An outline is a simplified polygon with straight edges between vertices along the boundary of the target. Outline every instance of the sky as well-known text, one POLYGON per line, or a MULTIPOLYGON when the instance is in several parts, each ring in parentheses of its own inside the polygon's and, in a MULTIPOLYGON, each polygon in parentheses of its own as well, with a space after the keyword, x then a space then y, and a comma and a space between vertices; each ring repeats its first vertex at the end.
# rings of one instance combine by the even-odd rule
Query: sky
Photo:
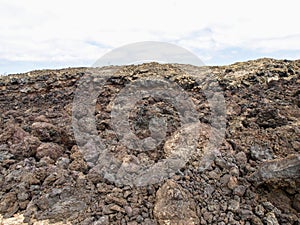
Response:
POLYGON ((300 59, 300 17, 298 0, 273 1, 265 0, 238 1, 232 0, 223 1, 211 0, 207 1, 195 0, 153 0, 149 1, 137 0, 82 1, 54 0, 49 1, 27 0, 0 0, 0 74, 16 73, 39 69, 91 66, 101 57, 116 48, 136 42, 149 41, 156 41, 170 43, 186 49, 196 55, 207 65, 223 65, 241 61, 266 57, 281 59, 300 59))

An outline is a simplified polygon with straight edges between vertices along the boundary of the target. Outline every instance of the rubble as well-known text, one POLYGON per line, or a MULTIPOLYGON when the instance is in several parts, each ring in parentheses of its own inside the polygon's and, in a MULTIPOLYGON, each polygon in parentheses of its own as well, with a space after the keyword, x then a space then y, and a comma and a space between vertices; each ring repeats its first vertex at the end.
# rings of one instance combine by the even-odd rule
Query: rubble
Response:
MULTIPOLYGON (((94 114, 97 132, 90 127, 86 115, 89 111, 79 110, 74 117, 80 123, 80 128, 100 137, 108 152, 115 156, 115 161, 97 162, 100 153, 98 148, 93 148, 93 142, 84 136, 76 141, 72 124, 72 106, 78 81, 87 73, 93 71, 97 72, 98 68, 72 68, 57 70, 44 70, 0 77, 0 224, 45 224, 49 223, 66 224, 150 224, 300 224, 300 180, 299 176, 300 132, 299 126, 300 110, 300 60, 259 59, 225 66, 204 67, 208 73, 203 78, 203 82, 197 82, 189 76, 188 71, 197 75, 198 67, 185 65, 149 63, 138 65, 104 67, 105 70, 117 69, 117 73, 107 81, 97 99, 94 114), (170 80, 180 86, 187 94, 194 105, 199 118, 200 129, 196 147, 188 157, 184 154, 180 130, 187 133, 192 127, 180 125, 180 116, 174 107, 161 99, 146 97, 136 103, 128 118, 129 127, 138 138, 143 139, 153 134, 161 143, 153 150, 153 140, 148 139, 149 149, 145 152, 126 146, 126 141, 119 143, 120 135, 111 124, 112 102, 121 90, 132 81, 153 76, 170 80), (152 164, 170 156, 185 159, 185 164, 165 179, 157 179, 153 184, 137 186, 114 182, 105 172, 111 165, 120 166, 125 170, 135 171, 138 166, 152 164), (203 89, 207 88, 207 76, 219 83, 226 102, 226 118, 220 115, 219 122, 226 122, 225 138, 218 136, 219 123, 212 124, 211 111, 203 89), (216 134, 215 141, 220 140, 220 144, 210 148, 206 146, 211 134, 216 134), (161 121, 165 124, 163 135, 155 131, 161 121), (153 129, 148 129, 149 123, 153 129), (204 151, 212 148, 211 152, 204 151), (153 120, 154 115, 158 121, 153 120), (114 163, 119 160, 120 164, 114 163)), ((223 108, 218 108, 215 112, 219 115, 223 108)), ((184 150, 191 150, 189 142, 184 150)), ((188 139, 194 141, 195 137, 188 139)))

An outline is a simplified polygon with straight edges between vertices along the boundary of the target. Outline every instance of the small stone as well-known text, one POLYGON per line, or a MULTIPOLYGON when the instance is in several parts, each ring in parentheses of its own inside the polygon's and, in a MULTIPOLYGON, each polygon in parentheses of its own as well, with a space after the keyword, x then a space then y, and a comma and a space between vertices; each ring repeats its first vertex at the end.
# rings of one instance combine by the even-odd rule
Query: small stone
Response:
POLYGON ((28 193, 24 192, 19 192, 17 195, 18 200, 23 201, 27 200, 29 197, 28 193))
POLYGON ((213 213, 209 212, 205 212, 203 215, 204 220, 209 223, 211 223, 213 218, 213 213))
POLYGON ((226 174, 220 178, 220 182, 222 185, 223 186, 227 185, 231 176, 228 174, 226 174))
POLYGON ((219 180, 220 178, 220 174, 219 174, 214 171, 210 171, 208 174, 208 177, 212 179, 219 180))
POLYGON ((34 118, 35 123, 36 122, 44 122, 49 123, 49 120, 44 116, 46 115, 40 115, 34 118))
MULTIPOLYGON (((20 209, 25 210, 27 208, 29 201, 30 200, 25 200, 27 201, 19 202, 18 204, 20 209)), ((0 223, 1 225, 1 220, 0 223)))
POLYGON ((102 211, 104 215, 108 215, 113 213, 113 211, 109 208, 112 206, 108 205, 104 205, 106 206, 103 206, 102 211))
POLYGON ((239 165, 244 166, 246 165, 247 161, 247 157, 245 153, 244 152, 240 152, 236 154, 235 157, 239 165))
POLYGON ((70 155, 71 160, 74 160, 69 164, 68 168, 71 170, 75 170, 83 172, 87 171, 88 167, 87 163, 86 162, 83 158, 83 156, 79 149, 77 145, 74 145, 71 150, 71 157, 70 155))
POLYGON ((144 219, 143 218, 140 214, 139 216, 137 216, 136 220, 138 223, 142 223, 144 219))
POLYGON ((274 213, 273 212, 269 212, 269 214, 268 212, 265 218, 265 221, 267 225, 279 225, 279 223, 274 213))
POLYGON ((125 197, 126 199, 133 193, 130 191, 125 191, 124 195, 124 199, 125 197))
POLYGON ((263 206, 261 205, 257 205, 255 208, 255 214, 260 217, 264 216, 265 212, 265 210, 263 206))
POLYGON ((238 168, 234 166, 234 168, 233 166, 230 170, 230 174, 233 176, 238 177, 239 175, 239 169, 238 168))
POLYGON ((240 209, 239 212, 241 216, 242 220, 245 220, 243 221, 251 219, 253 216, 253 212, 251 210, 245 209, 240 209))
POLYGON ((110 207, 110 210, 119 212, 124 213, 125 213, 125 210, 121 207, 117 205, 114 205, 110 207))
POLYGON ((127 203, 125 199, 116 197, 111 195, 108 195, 107 198, 108 200, 117 204, 120 206, 123 206, 127 203))
POLYGON ((236 200, 230 200, 228 206, 228 210, 235 212, 239 209, 240 205, 238 201, 236 200))
POLYGON ((96 221, 92 224, 94 225, 109 225, 110 224, 109 221, 109 217, 107 216, 103 216, 101 217, 96 221))
POLYGON ((157 223, 153 220, 149 218, 145 218, 143 222, 143 225, 157 225, 157 223))
POLYGON ((127 215, 130 217, 132 216, 132 212, 133 212, 132 208, 129 206, 125 206, 124 208, 127 215))
POLYGON ((226 168, 227 164, 225 160, 222 158, 217 157, 215 160, 215 164, 222 169, 225 168, 226 168))
POLYGON ((269 211, 271 211, 275 208, 273 204, 269 202, 263 202, 262 204, 264 208, 268 210, 269 211))
POLYGON ((94 220, 94 218, 93 217, 90 217, 86 218, 83 222, 82 220, 81 225, 88 225, 93 224, 94 220))
POLYGON ((206 185, 208 186, 204 188, 204 192, 205 196, 210 197, 215 191, 215 187, 211 185, 206 185))
POLYGON ((239 195, 237 196, 242 197, 244 194, 247 188, 248 187, 241 185, 239 185, 235 187, 233 193, 235 195, 239 195))
POLYGON ((68 166, 70 162, 69 158, 61 157, 60 157, 56 163, 57 166, 61 168, 66 169, 68 166))
POLYGON ((47 165, 53 164, 56 162, 48 156, 44 156, 46 157, 41 158, 39 162, 38 163, 39 166, 44 167, 49 166, 47 165))
POLYGON ((131 221, 126 224, 128 225, 137 225, 139 224, 135 221, 131 221))
POLYGON ((263 223, 260 218, 259 218, 255 216, 254 215, 251 219, 252 224, 257 225, 263 225, 263 223))
POLYGON ((235 189, 236 185, 237 187, 238 182, 237 178, 233 176, 232 175, 229 179, 228 183, 227 184, 228 188, 232 190, 235 189))

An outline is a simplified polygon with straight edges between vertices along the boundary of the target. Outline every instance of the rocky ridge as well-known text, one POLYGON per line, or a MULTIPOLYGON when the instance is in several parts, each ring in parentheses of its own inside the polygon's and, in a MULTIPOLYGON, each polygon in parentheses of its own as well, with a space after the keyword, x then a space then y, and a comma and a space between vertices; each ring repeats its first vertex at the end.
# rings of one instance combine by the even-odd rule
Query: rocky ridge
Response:
MULTIPOLYGON (((184 167, 163 182, 143 187, 137 187, 112 183, 94 171, 79 148, 74 136, 72 126, 72 105, 77 82, 87 72, 86 68, 73 68, 58 70, 45 70, 0 77, 0 214, 5 218, 9 218, 16 214, 22 214, 23 222, 33 224, 37 221, 44 221, 79 224, 220 224, 300 224, 300 126, 300 61, 265 59, 251 61, 238 63, 227 66, 209 67, 209 71, 222 88, 226 102, 226 130, 219 154, 212 155, 211 163, 204 168, 199 163, 200 154, 192 156, 184 167)), ((142 77, 158 76, 167 78, 175 82, 187 92, 195 105, 199 114, 199 120, 204 127, 210 125, 210 109, 202 90, 204 84, 198 83, 176 65, 169 64, 147 63, 147 64, 116 67, 118 71, 105 85, 105 91, 98 96, 95 115, 98 133, 111 148, 112 153, 121 158, 129 154, 128 150, 120 144, 110 124, 111 102, 121 89, 127 84, 142 77)), ((149 136, 148 124, 152 115, 164 116, 167 122, 167 137, 171 139, 179 126, 179 119, 174 108, 162 101, 150 97, 139 102, 129 119, 134 132, 140 139, 149 136)), ((134 156, 141 162, 149 160, 154 162, 167 156, 166 148, 161 145, 148 153, 134 152, 134 156)), ((209 136, 204 128, 199 139, 198 149, 202 149, 209 136)), ((197 66, 181 65, 187 70, 198 70, 197 66)), ((84 127, 84 114, 77 117, 84 127)))

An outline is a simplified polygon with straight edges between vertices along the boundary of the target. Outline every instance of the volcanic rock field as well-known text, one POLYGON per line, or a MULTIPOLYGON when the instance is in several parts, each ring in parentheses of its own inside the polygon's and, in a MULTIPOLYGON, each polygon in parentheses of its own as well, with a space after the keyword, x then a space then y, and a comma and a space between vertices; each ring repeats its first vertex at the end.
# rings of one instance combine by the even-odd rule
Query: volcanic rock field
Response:
MULTIPOLYGON (((300 60, 291 61, 264 58, 225 66, 201 67, 186 65, 150 63, 124 66, 110 66, 102 68, 71 68, 56 70, 43 70, 0 77, 0 224, 75 224, 90 225, 127 224, 163 225, 230 224, 251 225, 300 224, 300 60), (121 138, 127 133, 111 122, 113 114, 116 121, 124 115, 111 113, 116 105, 111 103, 126 90, 126 86, 141 79, 168 80, 178 86, 193 105, 200 128, 192 140, 197 140, 193 150, 186 133, 193 128, 182 126, 180 115, 174 106, 162 98, 150 96, 143 97, 130 108, 127 123, 137 140, 145 140, 152 135, 164 140, 152 148, 142 152, 138 147, 128 147, 128 143, 121 138), (88 109, 83 109, 74 104, 81 80, 90 73, 93 78, 101 78, 101 70, 116 71, 102 85, 93 108, 93 122, 89 121, 88 109), (185 159, 185 164, 167 165, 174 170, 167 174, 157 165, 155 176, 146 172, 138 182, 131 177, 138 177, 141 165, 155 165, 172 156, 185 159), (224 105, 214 102, 216 108, 225 111, 212 114, 210 96, 206 91, 212 83, 217 84, 216 92, 223 95, 224 105), (148 127, 159 127, 164 120, 164 138, 148 127), (103 139, 101 149, 89 140, 90 135, 103 139), (207 147, 215 130, 218 146, 207 147), (116 163, 101 157, 100 149, 113 157, 116 163), (75 129, 88 136, 75 137, 75 129), (201 79, 190 76, 189 72, 194 75, 201 72, 201 79), (153 124, 153 117, 158 118, 158 124, 153 124), (126 173, 133 175, 125 179, 126 173)), ((182 101, 182 108, 188 107, 182 101)))

